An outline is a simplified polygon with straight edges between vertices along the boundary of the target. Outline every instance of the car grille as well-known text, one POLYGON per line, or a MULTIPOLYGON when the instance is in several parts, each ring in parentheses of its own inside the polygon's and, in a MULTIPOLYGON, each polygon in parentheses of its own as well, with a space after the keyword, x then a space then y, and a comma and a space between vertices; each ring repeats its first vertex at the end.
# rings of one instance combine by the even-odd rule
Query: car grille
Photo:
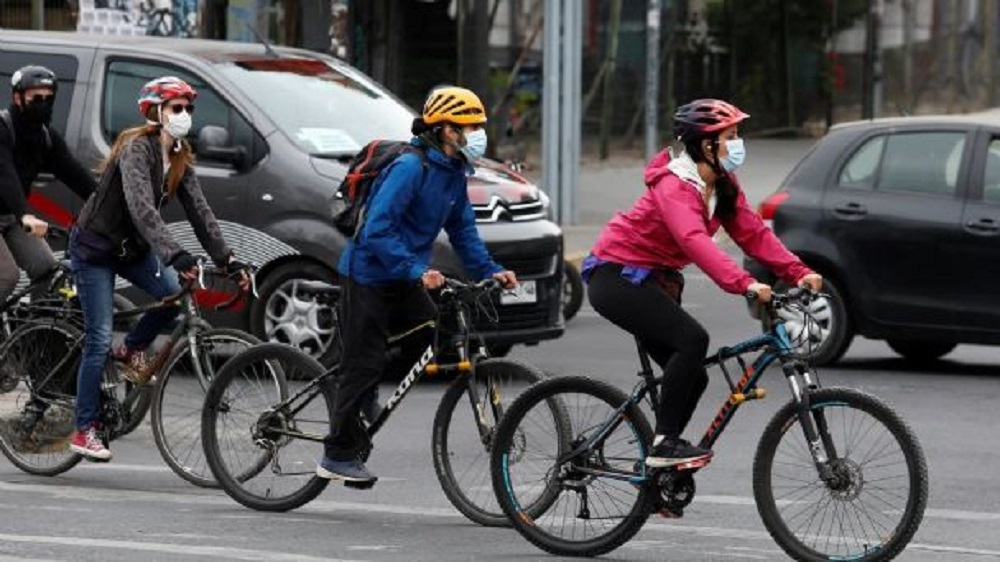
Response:
POLYGON ((503 267, 513 271, 520 277, 540 277, 550 275, 554 273, 556 256, 552 255, 545 255, 543 256, 515 256, 507 257, 499 256, 495 258, 503 267))
POLYGON ((476 221, 482 223, 488 223, 504 221, 510 221, 517 222, 542 219, 546 217, 546 212, 542 201, 538 200, 519 203, 506 202, 498 196, 493 196, 488 204, 474 206, 476 221))

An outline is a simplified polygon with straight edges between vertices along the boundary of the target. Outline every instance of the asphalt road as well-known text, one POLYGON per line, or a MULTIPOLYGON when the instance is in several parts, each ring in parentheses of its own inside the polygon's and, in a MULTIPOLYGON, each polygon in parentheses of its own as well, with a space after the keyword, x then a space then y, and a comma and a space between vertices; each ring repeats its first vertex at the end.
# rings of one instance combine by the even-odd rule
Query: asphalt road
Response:
MULTIPOLYGON (((432 417, 444 387, 431 383, 416 387, 378 438, 369 467, 382 478, 374 490, 363 492, 332 486, 309 506, 287 514, 262 514, 242 508, 219 491, 193 488, 172 474, 159 459, 147 425, 114 445, 115 461, 106 465, 82 464, 59 478, 32 478, 0 459, 0 560, 425 560, 437 562, 475 560, 556 560, 531 546, 512 530, 480 528, 466 521, 446 500, 433 473, 430 449, 432 417)), ((929 503, 922 527, 900 561, 1000 561, 1000 439, 997 435, 996 403, 1000 397, 1000 349, 962 345, 942 361, 914 366, 901 361, 883 343, 857 340, 840 366, 821 370, 823 384, 858 387, 883 397, 909 422, 926 450, 931 484, 929 503)), ((763 379, 770 398, 744 406, 716 446, 716 461, 697 476, 698 495, 682 520, 651 519, 637 537, 604 559, 692 561, 780 560, 785 557, 763 528, 752 499, 751 468, 755 446, 769 417, 788 399, 783 378, 776 374, 763 379)), ((632 341, 585 306, 562 339, 512 353, 554 374, 587 374, 629 390, 636 381, 637 362, 632 341)), ((581 177, 581 216, 586 224, 567 228, 567 251, 585 251, 612 210, 627 207, 643 189, 641 163, 634 162, 585 170, 581 177)), ((706 324, 715 345, 731 344, 756 333, 740 299, 725 295, 702 276, 690 274, 685 296, 686 306, 706 324)), ((742 183, 754 205, 771 192, 812 143, 799 141, 751 141, 742 183)), ((726 392, 721 375, 715 374, 688 433, 693 439, 706 427, 726 392)))
MULTIPOLYGON (((108 465, 82 464, 60 478, 26 476, 4 460, 0 463, 0 560, 527 560, 550 559, 510 530, 481 528, 469 523, 448 504, 433 473, 429 448, 431 420, 443 386, 432 383, 416 388, 378 439, 370 468, 382 477, 374 490, 363 492, 331 486, 317 501, 293 513, 263 514, 243 509, 219 491, 193 488, 174 476, 159 460, 147 426, 114 445, 116 459, 108 465)), ((913 367, 896 358, 883 343, 856 341, 841 366, 820 371, 825 385, 856 386, 885 398, 909 421, 925 448, 931 479, 930 501, 923 525, 901 560, 1000 560, 1000 494, 995 477, 1000 466, 995 407, 1000 394, 1000 370, 995 349, 962 346, 943 361, 913 367)), ((770 398, 744 407, 717 445, 715 462, 698 476, 698 495, 683 520, 652 519, 635 539, 605 558, 613 560, 772 560, 784 557, 763 528, 752 500, 750 473, 753 453, 766 421, 788 396, 781 376, 765 377, 770 398)), ((586 307, 561 340, 513 353, 554 374, 588 374, 627 389, 634 385, 637 366, 631 341, 586 307)), ((739 299, 728 298, 701 276, 691 275, 686 295, 687 307, 707 324, 715 345, 733 343, 754 333, 755 325, 745 314, 739 299)), ((714 377, 689 431, 692 438, 705 427, 725 393, 720 375, 714 377)))

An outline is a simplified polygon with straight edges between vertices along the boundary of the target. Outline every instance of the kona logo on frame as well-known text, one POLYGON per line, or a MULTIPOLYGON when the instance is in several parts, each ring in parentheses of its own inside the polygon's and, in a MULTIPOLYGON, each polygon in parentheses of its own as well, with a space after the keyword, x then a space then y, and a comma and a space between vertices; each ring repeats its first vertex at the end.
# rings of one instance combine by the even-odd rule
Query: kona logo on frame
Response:
POLYGON ((390 410, 399 402, 409 389, 418 376, 423 371, 434 355, 432 346, 430 344, 412 368, 396 390, 386 403, 386 408, 390 410))

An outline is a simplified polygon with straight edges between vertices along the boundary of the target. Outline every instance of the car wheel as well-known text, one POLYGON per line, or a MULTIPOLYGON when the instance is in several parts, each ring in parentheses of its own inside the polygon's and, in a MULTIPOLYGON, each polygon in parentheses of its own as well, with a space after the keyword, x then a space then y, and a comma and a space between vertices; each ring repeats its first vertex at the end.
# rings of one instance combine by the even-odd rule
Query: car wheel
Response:
POLYGON ((887 341, 890 348, 906 359, 915 362, 936 360, 951 352, 957 345, 956 343, 944 341, 912 340, 905 340, 893 339, 887 341))
MULTIPOLYGON (((799 311, 783 310, 778 314, 785 322, 785 326, 791 341, 797 348, 797 352, 815 365, 826 365, 834 363, 841 358, 848 348, 853 338, 853 332, 847 312, 847 306, 838 287, 829 278, 824 278, 823 293, 827 295, 813 300, 808 306, 806 315, 799 311)), ((783 291, 788 289, 788 285, 782 282, 776 285, 776 290, 783 291)))
POLYGON ((574 317, 578 312, 582 305, 584 297, 584 288, 582 278, 579 271, 575 265, 568 261, 564 261, 564 269, 562 299, 562 308, 564 319, 568 321, 574 317))
POLYGON ((299 348, 327 367, 332 367, 339 362, 341 346, 333 313, 328 306, 319 304, 308 292, 298 290, 297 285, 300 280, 317 280, 339 285, 335 272, 314 263, 294 262, 281 265, 266 275, 258 287, 259 298, 253 301, 250 312, 250 326, 252 333, 263 340, 289 344, 299 348))

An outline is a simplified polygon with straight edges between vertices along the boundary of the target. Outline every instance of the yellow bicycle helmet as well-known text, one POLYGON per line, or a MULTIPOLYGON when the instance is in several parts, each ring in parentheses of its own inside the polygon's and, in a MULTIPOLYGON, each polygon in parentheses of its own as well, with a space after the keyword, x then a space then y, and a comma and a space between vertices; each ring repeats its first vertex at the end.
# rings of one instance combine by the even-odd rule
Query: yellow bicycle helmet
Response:
POLYGON ((458 125, 469 125, 482 124, 487 121, 485 108, 477 95, 470 90, 460 87, 448 86, 436 89, 431 92, 423 108, 422 119, 426 125, 431 126, 446 122, 458 125))

